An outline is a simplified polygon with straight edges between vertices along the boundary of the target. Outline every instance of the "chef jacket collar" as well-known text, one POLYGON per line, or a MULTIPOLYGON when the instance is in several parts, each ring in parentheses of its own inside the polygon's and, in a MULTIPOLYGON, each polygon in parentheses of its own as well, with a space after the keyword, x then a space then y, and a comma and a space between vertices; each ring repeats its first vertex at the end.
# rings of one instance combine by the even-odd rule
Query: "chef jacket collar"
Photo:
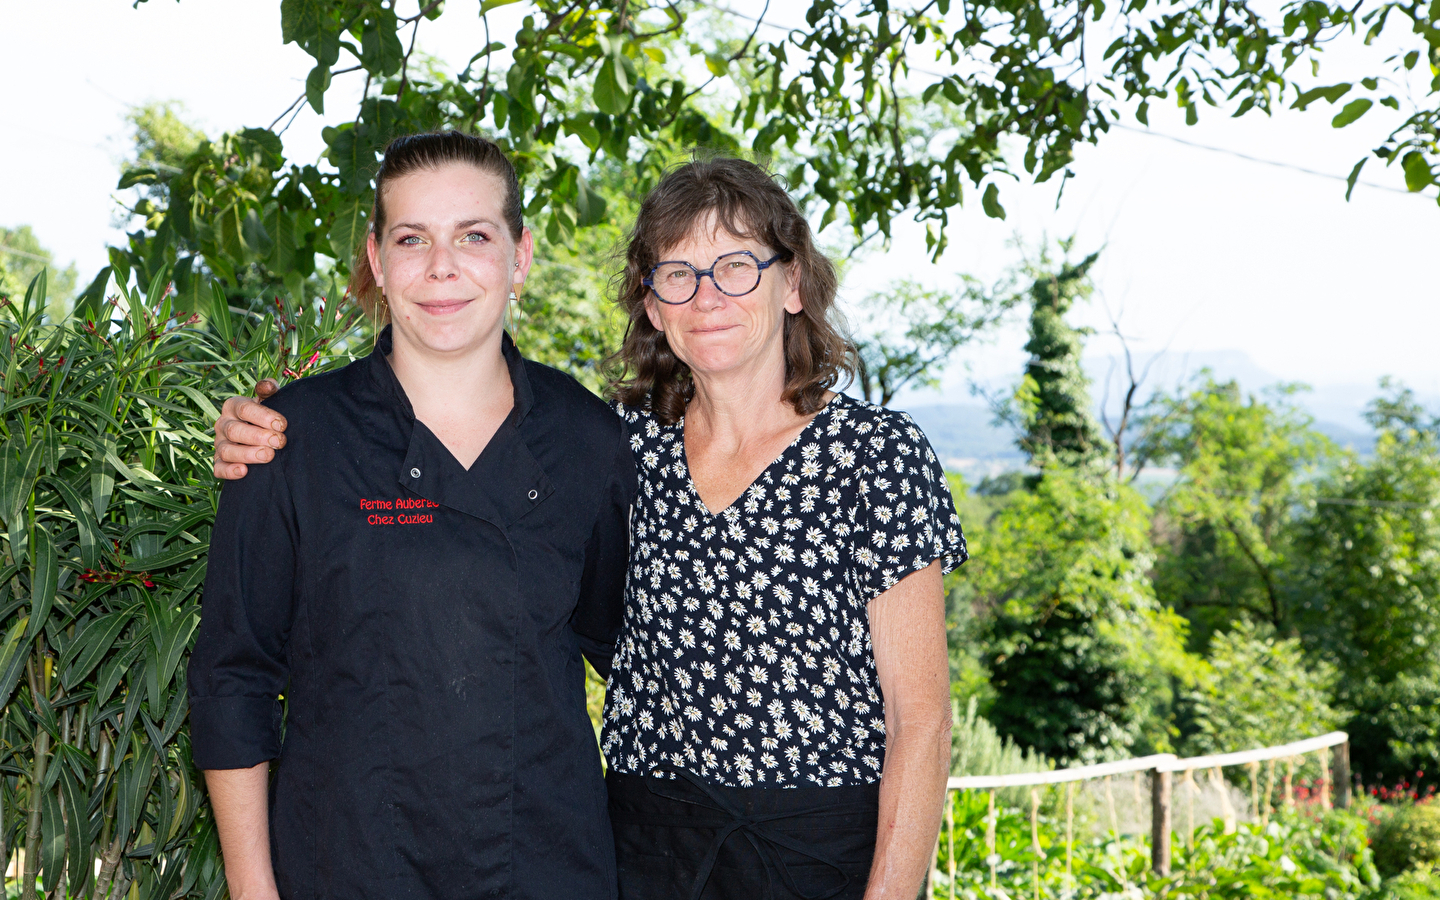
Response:
MULTIPOLYGON (((533 407, 533 394, 525 369, 524 361, 509 334, 502 331, 502 354, 506 362, 514 392, 514 404, 509 420, 517 428, 533 407)), ((392 325, 387 324, 377 337, 370 359, 373 375, 384 391, 392 396, 398 401, 408 418, 414 419, 413 408, 387 359, 393 350, 392 325)))
POLYGON ((552 495, 555 487, 530 448, 520 425, 533 407, 533 397, 524 362, 507 333, 502 336, 502 348, 514 390, 514 408, 468 471, 464 468, 422 422, 417 421, 407 396, 386 359, 394 346, 389 325, 377 337, 375 348, 369 359, 374 377, 414 424, 409 447, 397 479, 401 485, 421 498, 507 528, 552 495))

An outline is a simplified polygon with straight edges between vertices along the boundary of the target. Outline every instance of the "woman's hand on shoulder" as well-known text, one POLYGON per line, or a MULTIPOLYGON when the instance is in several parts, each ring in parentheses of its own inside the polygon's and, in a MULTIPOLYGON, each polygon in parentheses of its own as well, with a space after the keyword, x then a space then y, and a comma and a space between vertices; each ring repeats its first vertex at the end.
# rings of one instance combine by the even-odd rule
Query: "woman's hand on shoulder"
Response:
MULTIPOLYGON (((252 398, 233 396, 224 402, 221 415, 215 424, 215 452, 213 462, 214 476, 224 480, 237 480, 246 476, 248 464, 262 464, 273 460, 275 450, 284 447, 286 439, 283 433, 288 423, 283 416, 252 398)), ((271 379, 264 379, 256 384, 256 397, 263 401, 277 392, 280 387, 271 379)))

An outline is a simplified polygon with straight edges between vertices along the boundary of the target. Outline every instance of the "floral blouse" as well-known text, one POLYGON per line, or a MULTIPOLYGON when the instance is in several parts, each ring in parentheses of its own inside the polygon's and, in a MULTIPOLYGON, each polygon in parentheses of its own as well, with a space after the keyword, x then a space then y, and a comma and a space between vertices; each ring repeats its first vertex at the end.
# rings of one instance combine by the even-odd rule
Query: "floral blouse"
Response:
POLYGON ((947 573, 967 560, 966 545, 942 469, 926 438, 908 415, 837 394, 732 506, 712 515, 700 499, 686 468, 682 424, 663 426, 647 410, 615 405, 628 424, 640 479, 634 510, 624 626, 615 652, 601 743, 611 770, 642 775, 664 763, 724 786, 858 785, 878 781, 885 756, 884 714, 869 634, 867 604, 906 576, 940 559, 947 573))

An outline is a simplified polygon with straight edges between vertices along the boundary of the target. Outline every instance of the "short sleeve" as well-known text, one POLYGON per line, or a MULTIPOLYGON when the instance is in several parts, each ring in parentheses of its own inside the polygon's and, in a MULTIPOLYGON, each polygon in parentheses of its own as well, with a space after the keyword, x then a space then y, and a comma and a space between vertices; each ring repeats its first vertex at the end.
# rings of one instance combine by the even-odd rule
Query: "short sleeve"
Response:
POLYGON ((629 519, 636 492, 636 474, 628 433, 622 421, 596 519, 585 547, 585 561, 576 609, 571 624, 584 654, 600 676, 608 678, 616 640, 623 622, 625 585, 629 550, 629 519))
POLYGON ((280 457, 274 463, 252 466, 244 479, 224 484, 212 534, 198 635, 188 668, 192 755, 200 769, 248 768, 280 755, 282 712, 280 697, 289 682, 288 643, 297 592, 297 531, 294 509, 280 457))
POLYGON ((851 539, 852 560, 862 600, 868 603, 909 575, 940 559, 944 573, 950 573, 968 559, 965 539, 943 469, 928 440, 907 414, 885 410, 865 441, 870 452, 860 479, 858 513, 851 539))

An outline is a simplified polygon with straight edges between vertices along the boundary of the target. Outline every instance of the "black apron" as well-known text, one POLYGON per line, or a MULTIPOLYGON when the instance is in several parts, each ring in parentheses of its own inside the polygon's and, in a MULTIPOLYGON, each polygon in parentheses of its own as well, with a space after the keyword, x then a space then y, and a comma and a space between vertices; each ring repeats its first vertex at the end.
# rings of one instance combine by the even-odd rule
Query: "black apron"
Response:
POLYGON ((608 773, 606 778, 617 862, 620 900, 862 900, 875 848, 879 801, 879 784, 840 787, 736 788, 712 785, 681 769, 664 768, 667 777, 608 773))

